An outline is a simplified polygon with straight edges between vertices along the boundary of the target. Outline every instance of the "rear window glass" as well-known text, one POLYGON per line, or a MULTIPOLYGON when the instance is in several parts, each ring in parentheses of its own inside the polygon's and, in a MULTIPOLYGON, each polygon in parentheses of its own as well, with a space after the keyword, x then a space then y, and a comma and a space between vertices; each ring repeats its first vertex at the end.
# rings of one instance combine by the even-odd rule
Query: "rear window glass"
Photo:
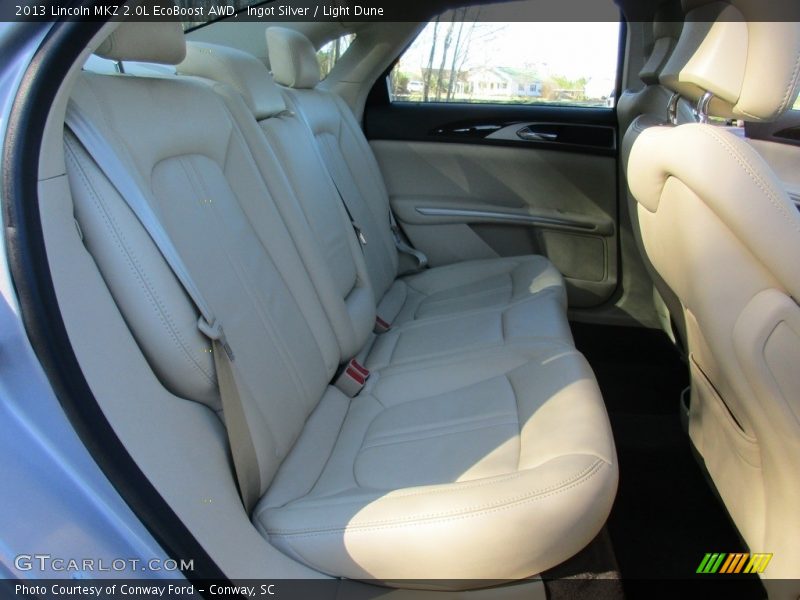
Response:
POLYGON ((482 20, 480 7, 447 11, 428 23, 397 63, 390 76, 389 87, 392 100, 398 102, 437 102, 527 104, 535 103, 595 107, 613 107, 618 65, 620 22, 489 22, 482 20))
POLYGON ((317 53, 317 57, 320 64, 321 76, 324 80, 334 67, 337 62, 345 53, 355 39, 355 34, 347 34, 331 41, 322 46, 317 53))

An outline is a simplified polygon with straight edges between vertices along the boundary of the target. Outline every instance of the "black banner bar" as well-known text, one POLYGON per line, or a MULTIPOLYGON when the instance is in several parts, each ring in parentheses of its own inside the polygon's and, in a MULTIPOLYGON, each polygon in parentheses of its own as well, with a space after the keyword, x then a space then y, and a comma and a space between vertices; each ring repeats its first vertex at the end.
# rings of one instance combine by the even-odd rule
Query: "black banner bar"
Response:
MULTIPOLYGON (((648 3, 638 3, 632 0, 544 0, 266 0, 171 0, 1 0, 0 5, 0 21, 9 22, 96 21, 119 20, 152 21, 182 21, 189 27, 225 19, 233 21, 294 22, 322 21, 365 22, 421 22, 449 9, 472 6, 481 8, 468 11, 465 20, 477 21, 534 22, 610 22, 619 20, 620 10, 616 4, 622 5, 628 21, 651 21, 652 9, 648 3)), ((799 21, 798 0, 763 0, 749 7, 746 15, 733 11, 726 18, 753 21, 799 21)))

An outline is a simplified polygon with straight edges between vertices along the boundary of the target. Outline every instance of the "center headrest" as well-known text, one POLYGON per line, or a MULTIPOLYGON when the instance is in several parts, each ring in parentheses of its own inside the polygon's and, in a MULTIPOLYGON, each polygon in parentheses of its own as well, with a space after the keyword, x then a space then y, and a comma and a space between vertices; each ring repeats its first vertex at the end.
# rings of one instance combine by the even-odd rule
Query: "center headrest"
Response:
POLYGON ((190 41, 187 45, 186 59, 177 68, 178 73, 202 77, 230 85, 239 92, 257 120, 262 120, 286 111, 286 105, 280 90, 274 82, 266 66, 254 56, 239 50, 224 46, 190 41))
POLYGON ((309 39, 302 34, 292 29, 277 27, 271 27, 266 30, 266 38, 270 65, 275 81, 282 85, 297 89, 307 89, 314 88, 320 80, 320 68, 315 49, 309 39))
MULTIPOLYGON (((176 65, 182 61, 186 52, 186 45, 182 27, 180 23, 176 21, 143 22, 123 21, 100 45, 94 52, 100 57, 116 61, 132 61, 176 65)), ((148 7, 156 6, 156 0, 141 0, 138 4, 148 7)), ((165 2, 157 3, 163 7, 165 2)), ((171 0, 166 1, 171 4, 171 0)))
POLYGON ((707 91, 714 95, 707 109, 710 115, 754 121, 768 121, 776 119, 791 106, 797 96, 800 72, 800 2, 787 2, 780 14, 783 20, 763 20, 771 3, 783 0, 684 0, 684 6, 689 9, 678 44, 660 75, 660 83, 692 101, 698 101, 707 91))

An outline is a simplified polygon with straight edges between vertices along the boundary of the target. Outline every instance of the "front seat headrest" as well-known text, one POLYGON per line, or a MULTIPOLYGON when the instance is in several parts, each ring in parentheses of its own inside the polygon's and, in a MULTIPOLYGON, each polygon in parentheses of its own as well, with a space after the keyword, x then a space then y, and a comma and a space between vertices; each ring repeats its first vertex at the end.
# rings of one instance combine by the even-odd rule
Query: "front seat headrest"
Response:
POLYGON ((779 9, 771 10, 771 4, 783 0, 684 0, 684 6, 690 9, 676 47, 660 75, 660 83, 692 101, 697 101, 707 93, 713 94, 708 107, 708 114, 725 118, 737 118, 749 121, 768 121, 776 119, 791 106, 797 96, 800 74, 800 2, 785 2, 779 9), (765 21, 778 15, 784 20, 765 21))

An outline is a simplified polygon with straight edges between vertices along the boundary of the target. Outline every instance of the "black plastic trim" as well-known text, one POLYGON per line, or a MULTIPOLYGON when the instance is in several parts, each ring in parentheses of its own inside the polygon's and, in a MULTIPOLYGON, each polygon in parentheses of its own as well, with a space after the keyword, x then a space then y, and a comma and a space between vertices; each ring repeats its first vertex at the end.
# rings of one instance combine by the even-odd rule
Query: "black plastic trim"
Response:
POLYGON ((514 105, 447 103, 404 103, 373 104, 365 111, 364 126, 368 139, 430 142, 463 143, 535 149, 544 149, 610 156, 616 156, 615 142, 616 116, 612 109, 602 108, 569 107, 545 105, 514 105), (517 123, 523 124, 532 123, 562 125, 570 129, 570 143, 537 142, 497 139, 486 137, 502 126, 517 123), (597 127, 608 128, 610 139, 599 143, 596 137, 597 127), (457 129, 473 129, 482 127, 492 127, 481 132, 456 132, 457 129))
MULTIPOLYGON (((26 71, 10 114, 7 137, 3 141, 2 170, 6 246, 13 281, 19 301, 22 319, 32 345, 68 418, 99 467, 139 519, 171 558, 193 560, 194 571, 182 573, 189 581, 196 582, 210 579, 226 581, 225 575, 142 472, 113 430, 94 397, 75 356, 59 309, 47 259, 38 205, 38 174, 42 138, 50 107, 67 71, 103 23, 58 21, 53 24, 26 71)), ((78 0, 75 4, 92 6, 102 0, 78 0)))
POLYGON ((745 122, 745 133, 748 138, 757 139, 797 146, 800 146, 800 111, 796 110, 789 110, 776 121, 772 122, 745 122))
MULTIPOLYGON (((532 104, 391 102, 387 79, 403 52, 401 52, 372 86, 366 102, 363 124, 365 135, 370 140, 387 140, 470 144, 548 150, 617 157, 617 116, 615 108, 532 104), (557 125, 569 125, 572 129, 569 142, 561 143, 492 139, 490 135, 504 126, 515 123, 527 124, 533 122, 557 125), (609 128, 612 139, 609 143, 597 140, 598 127, 609 128), (593 127, 582 132, 580 125, 593 127)), ((620 98, 627 37, 627 24, 620 13, 619 45, 615 97, 620 98)))

